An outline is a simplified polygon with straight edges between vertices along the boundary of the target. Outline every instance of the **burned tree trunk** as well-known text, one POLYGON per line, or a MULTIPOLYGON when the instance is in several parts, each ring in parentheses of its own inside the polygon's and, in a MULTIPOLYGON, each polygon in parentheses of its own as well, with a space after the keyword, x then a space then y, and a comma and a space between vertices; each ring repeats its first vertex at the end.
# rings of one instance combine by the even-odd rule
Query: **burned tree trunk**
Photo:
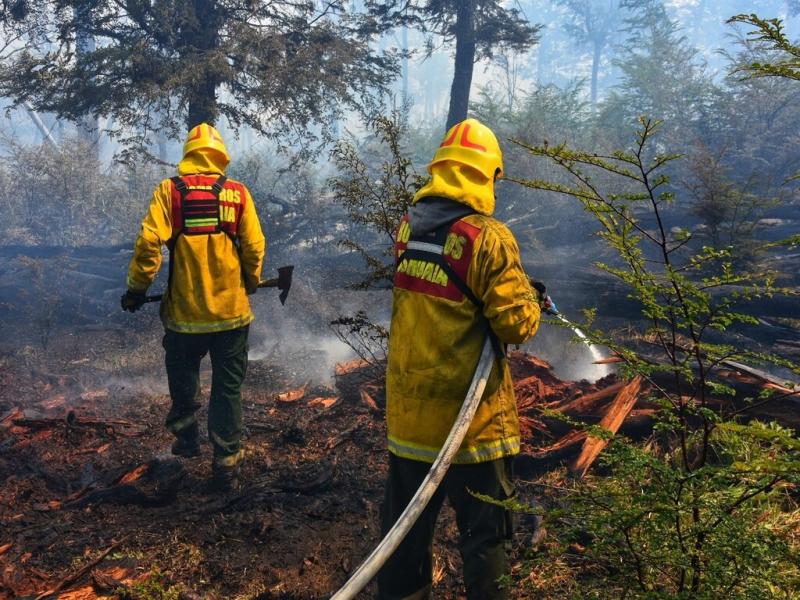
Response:
POLYGON ((448 130, 457 123, 467 118, 470 91, 476 50, 475 35, 475 0, 460 0, 458 10, 455 30, 456 42, 455 62, 454 73, 451 89, 449 109, 446 128, 448 130))
POLYGON ((222 79, 215 66, 214 53, 219 50, 221 22, 216 0, 193 0, 186 5, 187 12, 185 26, 182 37, 182 58, 196 62, 198 75, 192 79, 187 92, 188 115, 186 125, 190 129, 201 123, 215 124, 219 114, 217 91, 222 79))

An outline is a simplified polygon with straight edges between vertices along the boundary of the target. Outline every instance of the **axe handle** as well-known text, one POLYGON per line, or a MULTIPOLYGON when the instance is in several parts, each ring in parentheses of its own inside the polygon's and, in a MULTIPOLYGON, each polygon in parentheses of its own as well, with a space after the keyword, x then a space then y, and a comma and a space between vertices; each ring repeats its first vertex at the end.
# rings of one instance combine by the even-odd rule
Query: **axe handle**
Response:
MULTIPOLYGON (((260 281, 257 287, 262 288, 273 287, 277 287, 279 279, 275 278, 271 279, 260 281)), ((149 295, 145 297, 145 303, 160 302, 163 298, 163 294, 157 294, 155 295, 149 295)))
MULTIPOLYGON (((257 287, 262 288, 277 287, 279 283, 279 278, 273 278, 260 281, 257 287)), ((163 294, 158 294, 154 295, 150 295, 145 297, 145 303, 158 302, 162 301, 163 297, 163 294)))

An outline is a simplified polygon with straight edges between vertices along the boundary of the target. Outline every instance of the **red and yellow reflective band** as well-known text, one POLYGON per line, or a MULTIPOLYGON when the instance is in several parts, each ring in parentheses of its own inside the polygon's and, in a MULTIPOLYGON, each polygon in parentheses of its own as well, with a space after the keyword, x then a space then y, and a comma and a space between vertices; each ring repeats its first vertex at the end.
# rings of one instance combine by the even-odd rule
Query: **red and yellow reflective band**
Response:
MULTIPOLYGON (((401 221, 396 238, 395 255, 398 261, 394 282, 394 287, 458 302, 464 300, 464 294, 459 288, 436 263, 419 258, 404 257, 412 234, 407 214, 401 221)), ((481 231, 480 228, 461 220, 451 226, 443 245, 442 256, 462 281, 466 281, 471 263, 474 243, 481 231)))

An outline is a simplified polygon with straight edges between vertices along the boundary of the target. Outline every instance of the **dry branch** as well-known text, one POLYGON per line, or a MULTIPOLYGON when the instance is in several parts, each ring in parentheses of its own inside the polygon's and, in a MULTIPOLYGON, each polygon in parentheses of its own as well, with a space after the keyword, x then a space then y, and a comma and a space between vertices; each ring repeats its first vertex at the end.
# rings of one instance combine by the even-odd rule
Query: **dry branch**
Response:
POLYGON ((65 577, 61 580, 52 588, 38 595, 34 600, 42 600, 57 593, 69 585, 79 580, 93 569, 109 554, 118 547, 125 541, 126 537, 124 537, 116 542, 100 553, 97 557, 73 574, 65 577))

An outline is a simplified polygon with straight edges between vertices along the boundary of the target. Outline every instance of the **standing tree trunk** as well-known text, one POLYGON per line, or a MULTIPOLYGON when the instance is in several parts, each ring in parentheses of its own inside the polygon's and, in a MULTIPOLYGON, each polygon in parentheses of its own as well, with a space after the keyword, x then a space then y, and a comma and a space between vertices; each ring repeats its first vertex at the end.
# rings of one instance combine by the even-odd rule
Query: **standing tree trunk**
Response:
POLYGON ((593 45, 593 53, 591 77, 591 108, 593 115, 596 111, 598 94, 598 83, 599 69, 604 43, 600 38, 595 38, 593 45))
POLYGON ((219 49, 219 38, 221 23, 215 0, 191 0, 187 4, 187 20, 182 42, 185 54, 182 58, 193 59, 196 63, 198 71, 187 91, 188 99, 187 129, 191 129, 202 122, 215 125, 219 114, 217 99, 217 90, 222 80, 220 74, 216 72, 215 61, 211 56, 219 49))
MULTIPOLYGON (((96 47, 94 38, 87 30, 85 23, 90 19, 89 8, 84 6, 73 10, 73 15, 76 23, 75 32, 76 56, 78 63, 85 61, 87 56, 95 51, 96 47)), ((89 113, 81 116, 77 123, 78 133, 80 137, 88 146, 91 153, 96 157, 99 155, 99 134, 98 119, 89 113)))
POLYGON ((475 0, 459 0, 457 18, 455 31, 456 45, 454 74, 451 89, 449 109, 446 128, 448 130, 457 123, 467 118, 470 91, 476 50, 475 37, 475 0))
POLYGON ((402 102, 404 111, 408 109, 409 95, 409 59, 408 54, 409 50, 408 39, 408 27, 404 26, 401 33, 403 55, 402 64, 402 102))

